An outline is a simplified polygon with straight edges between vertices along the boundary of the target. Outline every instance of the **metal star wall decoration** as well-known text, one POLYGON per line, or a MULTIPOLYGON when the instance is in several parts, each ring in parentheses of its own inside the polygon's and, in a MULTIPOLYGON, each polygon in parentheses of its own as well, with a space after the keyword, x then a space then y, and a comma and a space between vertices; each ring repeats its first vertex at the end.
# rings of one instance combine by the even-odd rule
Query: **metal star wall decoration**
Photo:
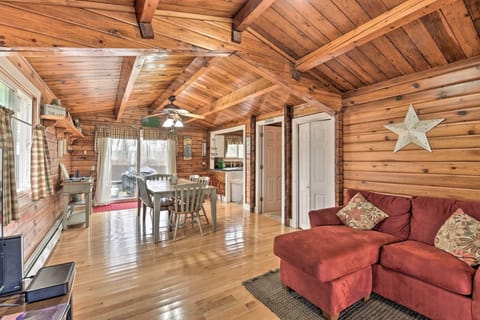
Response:
POLYGON ((426 133, 436 126, 445 119, 419 120, 415 110, 411 103, 403 123, 394 123, 383 126, 398 135, 398 139, 393 152, 396 152, 408 145, 408 144, 413 143, 430 152, 432 151, 427 138, 426 133))

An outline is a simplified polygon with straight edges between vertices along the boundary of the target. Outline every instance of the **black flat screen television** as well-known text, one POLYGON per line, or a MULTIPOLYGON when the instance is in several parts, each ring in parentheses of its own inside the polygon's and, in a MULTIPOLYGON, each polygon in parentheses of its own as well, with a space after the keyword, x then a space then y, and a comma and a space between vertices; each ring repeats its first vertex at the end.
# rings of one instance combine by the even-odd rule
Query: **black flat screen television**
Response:
POLYGON ((2 177, 3 169, 3 153, 0 147, 0 295, 8 295, 18 293, 22 291, 23 269, 23 242, 22 235, 16 235, 5 237, 3 228, 4 226, 3 215, 3 181, 2 177))
POLYGON ((0 276, 0 294, 2 294, 4 290, 4 278, 3 273, 4 267, 3 269, 4 258, 3 251, 4 243, 3 238, 4 240, 3 231, 3 151, 0 147, 0 242, 0 266, 2 270, 1 269, 0 276))

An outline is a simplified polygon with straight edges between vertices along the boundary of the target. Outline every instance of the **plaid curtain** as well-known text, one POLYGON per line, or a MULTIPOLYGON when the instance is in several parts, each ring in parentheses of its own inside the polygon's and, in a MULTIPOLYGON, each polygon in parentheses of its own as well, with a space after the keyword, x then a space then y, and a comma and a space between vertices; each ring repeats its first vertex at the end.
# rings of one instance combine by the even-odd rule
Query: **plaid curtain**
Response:
POLYGON ((52 179, 50 175, 50 161, 47 142, 45 132, 45 127, 38 125, 33 129, 32 146, 32 162, 31 166, 32 200, 35 201, 54 194, 52 179))
POLYGON ((143 139, 146 140, 168 140, 169 138, 169 130, 168 130, 161 128, 150 128, 146 127, 148 128, 142 128, 143 132, 143 139))
POLYGON ((139 128, 137 128, 130 126, 115 126, 97 125, 95 129, 95 137, 94 148, 96 153, 101 147, 101 138, 127 139, 132 140, 137 140, 140 136, 140 132, 139 128))
POLYGON ((0 147, 2 150, 2 176, 3 202, 3 214, 2 225, 8 225, 13 220, 19 219, 18 204, 16 189, 15 170, 15 161, 13 135, 11 124, 13 111, 0 106, 0 147))
POLYGON ((243 137, 241 136, 232 136, 234 135, 228 136, 229 135, 225 136, 225 141, 227 145, 230 144, 243 144, 243 137))

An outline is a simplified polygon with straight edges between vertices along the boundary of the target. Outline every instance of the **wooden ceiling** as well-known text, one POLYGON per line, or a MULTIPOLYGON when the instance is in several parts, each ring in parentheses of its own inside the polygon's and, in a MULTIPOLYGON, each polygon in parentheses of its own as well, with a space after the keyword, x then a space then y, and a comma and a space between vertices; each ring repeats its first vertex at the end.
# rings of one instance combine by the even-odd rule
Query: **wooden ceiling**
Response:
POLYGON ((0 55, 22 55, 73 115, 95 110, 109 112, 119 120, 125 110, 136 109, 159 111, 167 102, 168 95, 176 95, 178 106, 206 116, 205 120, 193 120, 200 126, 212 128, 243 121, 250 116, 281 112, 284 104, 301 105, 307 103, 321 111, 332 113, 341 111, 343 95, 369 85, 480 55, 480 0, 222 0, 211 1, 189 0, 143 0, 88 1, 66 0, 9 0, 1 2, 0 39, 0 55), (241 35, 241 43, 232 42, 232 28, 235 36, 241 35), (155 38, 144 38, 150 31, 155 38))

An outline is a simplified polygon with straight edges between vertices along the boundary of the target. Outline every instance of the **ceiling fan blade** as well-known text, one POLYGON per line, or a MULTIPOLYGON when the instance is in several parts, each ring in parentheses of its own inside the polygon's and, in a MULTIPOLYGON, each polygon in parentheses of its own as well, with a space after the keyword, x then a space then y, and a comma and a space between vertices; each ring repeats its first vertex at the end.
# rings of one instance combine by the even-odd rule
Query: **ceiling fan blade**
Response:
POLYGON ((184 117, 188 117, 198 119, 205 119, 205 116, 201 115, 199 115, 191 113, 182 113, 180 114, 183 118, 184 115, 184 117))
POLYGON ((164 113, 158 113, 154 114, 143 116, 143 118, 159 117, 163 116, 166 114, 164 113))

